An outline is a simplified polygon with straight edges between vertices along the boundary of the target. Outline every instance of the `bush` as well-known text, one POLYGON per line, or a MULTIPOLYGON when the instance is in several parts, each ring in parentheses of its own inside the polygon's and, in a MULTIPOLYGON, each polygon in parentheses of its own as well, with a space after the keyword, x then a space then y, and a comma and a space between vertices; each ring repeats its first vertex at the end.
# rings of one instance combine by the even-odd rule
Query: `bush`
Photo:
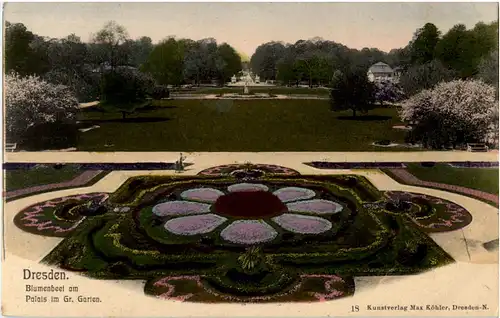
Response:
POLYGON ((399 263, 405 266, 413 266, 417 265, 424 259, 427 254, 428 248, 426 244, 420 243, 408 242, 405 247, 402 248, 398 251, 397 260, 399 263))
MULTIPOLYGON (((6 136, 9 141, 15 142, 20 141, 24 138, 26 133, 28 133, 28 139, 37 138, 37 135, 29 135, 35 129, 39 134, 38 126, 46 124, 48 125, 44 128, 54 134, 48 137, 44 134, 48 139, 63 135, 66 132, 72 135, 69 128, 76 120, 76 115, 79 109, 79 104, 77 99, 66 86, 52 84, 47 82, 36 76, 31 76, 23 78, 16 74, 10 74, 5 76, 5 116, 6 136), (63 129, 64 132, 57 131, 57 128, 63 129), (55 128, 49 124, 55 124, 55 128)), ((66 139, 70 139, 73 137, 68 135, 66 139)), ((41 142, 34 140, 35 143, 41 144, 41 142)))
POLYGON ((131 104, 144 101, 151 92, 154 82, 150 76, 137 70, 124 68, 118 68, 104 74, 101 84, 101 96, 100 100, 105 103, 120 105, 121 104, 131 104))
POLYGON ((494 87, 477 80, 457 80, 451 82, 439 84, 431 90, 425 90, 412 97, 404 102, 400 111, 401 119, 406 122, 413 122, 412 140, 421 142, 423 146, 435 149, 451 146, 455 147, 468 142, 484 142, 496 123, 498 110, 494 87))
POLYGON ((161 86, 155 86, 153 89, 151 96, 154 100, 159 100, 170 97, 170 90, 165 86, 161 86))
POLYGON ((21 142, 23 149, 32 151, 56 149, 65 149, 73 147, 77 144, 78 138, 78 130, 76 124, 69 122, 58 121, 54 122, 43 123, 30 127, 22 134, 22 138, 17 138, 17 140, 21 142))

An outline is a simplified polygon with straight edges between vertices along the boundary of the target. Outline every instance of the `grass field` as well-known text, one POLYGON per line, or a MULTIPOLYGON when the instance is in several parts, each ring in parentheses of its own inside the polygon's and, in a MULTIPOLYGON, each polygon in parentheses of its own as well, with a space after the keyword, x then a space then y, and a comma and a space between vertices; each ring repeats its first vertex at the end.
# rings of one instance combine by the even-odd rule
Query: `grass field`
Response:
MULTIPOLYGON (((322 88, 294 87, 286 87, 264 86, 259 87, 258 86, 254 87, 249 87, 250 92, 257 93, 268 93, 288 95, 310 95, 329 96, 331 90, 322 88)), ((200 87, 187 90, 177 90, 173 89, 171 92, 174 94, 211 94, 228 93, 232 93, 243 92, 243 87, 200 87)))
POLYGON ((352 118, 351 111, 331 113, 328 100, 244 100, 240 101, 224 100, 169 100, 159 102, 149 110, 142 110, 123 120, 120 113, 105 113, 93 108, 84 109, 79 120, 86 126, 98 125, 100 128, 80 134, 77 149, 81 151, 262 151, 382 151, 387 150, 402 151, 407 149, 398 147, 388 148, 371 146, 371 142, 387 139, 397 143, 403 143, 405 132, 391 128, 400 122, 395 108, 382 108, 371 111, 366 115, 352 118))
POLYGON ((498 194, 499 190, 499 168, 455 168, 445 164, 437 164, 433 167, 423 167, 418 164, 408 164, 408 171, 421 180, 448 184, 453 185, 461 186, 494 194, 498 194))
POLYGON ((55 169, 50 165, 46 166, 43 166, 32 169, 8 170, 4 170, 5 186, 5 191, 11 191, 36 186, 62 182, 71 180, 82 173, 76 166, 66 165, 59 169, 55 169))

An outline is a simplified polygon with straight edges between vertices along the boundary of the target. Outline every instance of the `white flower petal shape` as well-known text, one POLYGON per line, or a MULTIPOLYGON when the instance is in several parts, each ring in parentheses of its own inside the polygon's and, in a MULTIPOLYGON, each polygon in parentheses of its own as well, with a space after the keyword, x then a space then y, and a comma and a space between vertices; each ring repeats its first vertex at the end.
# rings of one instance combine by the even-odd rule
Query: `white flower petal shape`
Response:
POLYGON ((152 212, 159 216, 171 216, 184 215, 201 214, 210 212, 210 205, 201 203, 185 201, 170 201, 161 203, 153 207, 152 212))
POLYGON ((261 220, 239 220, 234 222, 221 231, 221 237, 226 240, 234 243, 243 244, 252 244, 261 243, 265 242, 270 241, 277 237, 278 233, 273 227, 261 220))
POLYGON ((216 201, 220 196, 224 195, 225 194, 221 191, 216 189, 210 188, 196 188, 194 189, 190 189, 185 191, 180 194, 183 199, 203 202, 212 203, 216 201))
POLYGON ((328 231, 332 228, 332 223, 325 219, 319 217, 303 215, 293 214, 287 213, 271 219, 283 228, 289 231, 302 234, 317 234, 328 231))
POLYGON ((267 191, 270 189, 265 185, 261 184, 245 183, 237 183, 239 184, 234 184, 228 187, 228 191, 231 192, 241 192, 260 191, 267 191))
POLYGON ((320 199, 311 200, 289 203, 287 205, 288 210, 294 212, 307 212, 311 213, 322 214, 337 213, 343 210, 343 206, 336 202, 320 199))
POLYGON ((315 192, 309 189, 297 187, 285 187, 287 188, 282 188, 277 190, 272 194, 276 195, 282 202, 289 202, 299 200, 309 199, 315 196, 315 192))
POLYGON ((170 220, 165 223, 164 228, 170 232, 179 235, 194 235, 207 233, 212 231, 222 224, 228 220, 223 217, 213 214, 204 214, 202 215, 194 215, 175 218, 170 220))

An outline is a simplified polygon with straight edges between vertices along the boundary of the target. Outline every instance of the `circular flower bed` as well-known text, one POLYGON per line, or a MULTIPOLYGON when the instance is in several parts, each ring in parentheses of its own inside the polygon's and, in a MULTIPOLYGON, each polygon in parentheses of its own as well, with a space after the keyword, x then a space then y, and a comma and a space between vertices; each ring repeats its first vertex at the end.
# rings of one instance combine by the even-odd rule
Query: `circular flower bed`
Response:
POLYGON ((343 206, 337 202, 321 199, 314 199, 316 193, 310 189, 299 187, 283 187, 271 192, 268 186, 258 183, 236 183, 226 187, 226 192, 209 187, 188 189, 180 193, 181 200, 177 200, 162 202, 153 206, 152 211, 158 218, 166 218, 164 222, 164 228, 167 232, 177 235, 190 236, 209 233, 221 227, 220 237, 227 242, 244 245, 258 244, 272 241, 279 236, 279 232, 286 231, 301 234, 317 234, 326 232, 332 229, 332 223, 320 216, 333 214, 343 211, 343 206))
MULTIPOLYGON (((231 164, 225 165, 218 166, 203 170, 197 174, 199 175, 210 176, 235 176, 239 173, 253 171, 259 171, 262 173, 259 177, 263 176, 267 174, 286 175, 299 175, 301 174, 297 171, 289 168, 276 165, 264 164, 231 164)), ((257 173, 254 173, 254 176, 257 176, 257 173)))

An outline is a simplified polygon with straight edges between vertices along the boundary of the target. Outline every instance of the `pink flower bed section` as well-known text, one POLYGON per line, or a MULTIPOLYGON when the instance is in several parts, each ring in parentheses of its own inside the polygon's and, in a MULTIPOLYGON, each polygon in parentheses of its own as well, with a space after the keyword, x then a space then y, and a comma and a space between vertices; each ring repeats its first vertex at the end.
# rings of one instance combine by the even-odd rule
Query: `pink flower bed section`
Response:
POLYGON ((273 240, 278 234, 274 228, 268 224, 261 220, 239 220, 235 221, 223 230, 222 229, 221 236, 222 238, 230 242, 241 244, 252 244, 261 243, 273 240))
POLYGON ((297 187, 286 187, 275 191, 273 194, 277 196, 282 202, 289 202, 299 200, 309 199, 315 196, 315 192, 309 189, 297 187))
POLYGON ((332 223, 325 219, 319 217, 302 215, 294 214, 284 214, 277 217, 272 218, 272 220, 283 228, 289 231, 297 233, 306 234, 317 234, 325 232, 332 228, 332 223))
POLYGON ((228 187, 228 191, 231 192, 235 192, 254 191, 268 191, 269 189, 268 187, 262 184, 242 183, 237 183, 239 184, 234 184, 228 187))
POLYGON ((181 193, 181 197, 186 200, 190 200, 204 202, 213 203, 221 196, 225 194, 221 191, 216 189, 210 188, 196 188, 194 189, 187 190, 181 193))
POLYGON ((159 216, 166 216, 187 215, 209 213, 210 211, 210 205, 201 203, 185 201, 169 201, 167 202, 161 203, 153 207, 152 212, 159 216))
POLYGON ((206 214, 202 215, 197 215, 181 217, 170 220, 165 223, 165 229, 175 234, 180 235, 194 235, 207 233, 212 231, 216 228, 224 223, 227 219, 223 217, 213 214, 206 214))
POLYGON ((300 212, 308 212, 312 213, 321 214, 336 213, 342 211, 343 207, 339 204, 335 202, 321 199, 315 199, 317 200, 312 200, 290 203, 287 204, 289 211, 300 212))

